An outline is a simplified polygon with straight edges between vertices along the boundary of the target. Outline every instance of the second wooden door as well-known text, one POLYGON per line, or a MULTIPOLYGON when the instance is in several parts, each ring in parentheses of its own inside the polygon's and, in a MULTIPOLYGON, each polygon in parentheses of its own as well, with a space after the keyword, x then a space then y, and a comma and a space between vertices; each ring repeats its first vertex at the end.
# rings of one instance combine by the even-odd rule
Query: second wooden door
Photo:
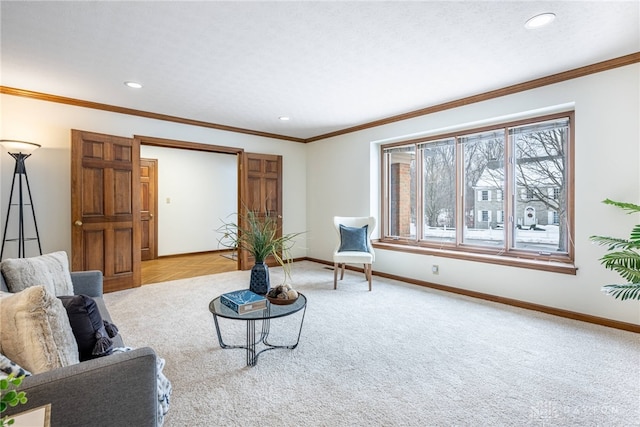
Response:
POLYGON ((141 261, 152 260, 158 258, 157 243, 158 230, 157 213, 157 169, 158 163, 157 159, 150 159, 140 158, 140 191, 141 201, 140 205, 141 239, 141 261))

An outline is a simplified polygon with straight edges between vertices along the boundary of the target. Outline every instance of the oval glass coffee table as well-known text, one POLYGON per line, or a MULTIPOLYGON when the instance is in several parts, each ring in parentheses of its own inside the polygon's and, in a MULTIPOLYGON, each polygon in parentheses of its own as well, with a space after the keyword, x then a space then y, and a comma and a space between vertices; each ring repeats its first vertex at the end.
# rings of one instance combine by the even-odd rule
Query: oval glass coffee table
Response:
POLYGON ((303 294, 299 293, 299 297, 294 303, 286 305, 278 305, 267 302, 267 308, 243 314, 239 314, 221 303, 218 296, 210 302, 209 309, 213 317, 219 344, 222 349, 245 349, 247 366, 255 366, 259 355, 266 351, 276 349, 295 349, 298 345, 306 311, 307 299, 303 294), (272 319, 288 316, 301 311, 302 309, 302 316, 298 330, 296 342, 288 345, 276 345, 269 343, 268 339, 272 319), (241 320, 246 322, 246 345, 229 345, 224 343, 221 332, 218 317, 236 320, 241 320), (262 326, 260 332, 256 335, 256 322, 261 320, 262 326), (265 347, 258 351, 258 346, 263 346, 265 347))

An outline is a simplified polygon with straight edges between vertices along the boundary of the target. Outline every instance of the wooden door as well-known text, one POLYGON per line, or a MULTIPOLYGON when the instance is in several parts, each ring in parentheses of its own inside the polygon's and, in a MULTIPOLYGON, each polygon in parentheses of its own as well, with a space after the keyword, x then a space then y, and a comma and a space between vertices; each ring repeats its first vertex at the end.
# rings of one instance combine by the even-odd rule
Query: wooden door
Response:
POLYGON ((158 208, 157 189, 157 159, 148 159, 140 158, 140 195, 141 199, 140 206, 141 254, 141 261, 157 259, 157 237, 158 233, 157 212, 158 208))
POLYGON ((132 139, 108 135, 72 130, 71 184, 72 214, 72 270, 101 270, 104 276, 104 288, 105 292, 140 286, 140 207, 139 160, 140 156, 139 143, 132 139))
MULTIPOLYGON (((282 236, 282 156, 250 153, 244 152, 242 156, 241 171, 241 195, 240 212, 244 213, 248 210, 256 212, 261 216, 272 216, 276 219, 278 228, 278 236, 282 236)), ((239 256, 240 269, 245 270, 250 269, 253 265, 253 260, 246 251, 240 251, 239 256)), ((266 261, 269 266, 278 265, 274 259, 270 258, 266 261)))

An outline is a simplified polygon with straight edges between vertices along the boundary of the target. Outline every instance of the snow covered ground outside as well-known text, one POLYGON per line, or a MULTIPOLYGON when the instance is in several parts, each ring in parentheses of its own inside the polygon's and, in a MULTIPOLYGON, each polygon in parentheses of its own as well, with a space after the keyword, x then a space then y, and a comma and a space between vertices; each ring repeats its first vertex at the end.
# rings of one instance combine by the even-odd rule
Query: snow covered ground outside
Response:
MULTIPOLYGON (((515 237, 518 249, 530 249, 544 251, 557 251, 559 236, 559 227, 556 225, 546 225, 537 227, 542 230, 516 229, 515 237)), ((464 235, 465 242, 470 243, 476 243, 485 246, 501 245, 505 238, 505 229, 482 229, 466 228, 464 235)), ((434 241, 440 240, 444 242, 451 242, 455 241, 455 229, 451 228, 429 228, 425 227, 425 236, 427 240, 434 241)))

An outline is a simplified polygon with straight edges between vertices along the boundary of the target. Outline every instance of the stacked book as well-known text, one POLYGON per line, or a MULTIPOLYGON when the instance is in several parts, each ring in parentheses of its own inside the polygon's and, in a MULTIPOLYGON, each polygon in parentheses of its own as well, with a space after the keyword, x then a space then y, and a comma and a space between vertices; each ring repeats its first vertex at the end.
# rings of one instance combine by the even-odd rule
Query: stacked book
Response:
POLYGON ((246 289, 226 293, 221 295, 220 302, 227 307, 239 314, 244 314, 260 310, 266 309, 267 305, 267 299, 263 296, 246 289))

